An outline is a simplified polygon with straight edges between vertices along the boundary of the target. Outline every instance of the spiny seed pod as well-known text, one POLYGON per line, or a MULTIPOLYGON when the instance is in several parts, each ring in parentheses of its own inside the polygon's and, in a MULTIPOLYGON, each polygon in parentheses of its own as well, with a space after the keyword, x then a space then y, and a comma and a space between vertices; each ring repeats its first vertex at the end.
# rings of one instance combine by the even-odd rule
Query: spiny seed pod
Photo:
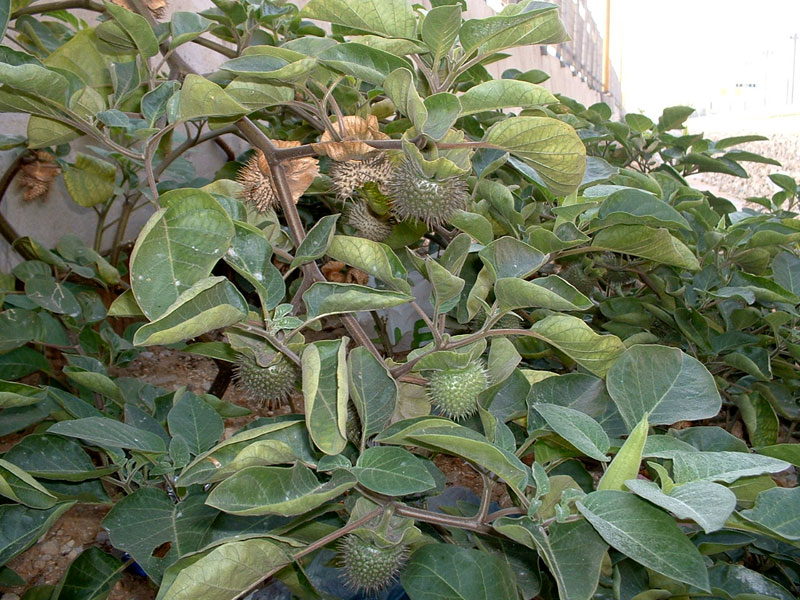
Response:
POLYGON ((431 402, 440 412, 451 419, 458 420, 465 418, 476 412, 478 396, 488 386, 488 379, 481 361, 475 361, 461 369, 451 369, 433 372, 429 377, 428 390, 428 395, 431 402))
POLYGON ((454 213, 465 208, 469 196, 467 184, 464 178, 458 176, 441 180, 431 179, 422 174, 416 166, 409 161, 403 161, 395 170, 386 187, 387 195, 392 199, 392 211, 399 220, 416 219, 431 227, 448 222, 454 213))
POLYGON ((297 370, 290 360, 281 354, 273 363, 266 367, 262 367, 252 358, 244 354, 240 354, 235 365, 235 378, 238 384, 248 395, 251 399, 260 403, 266 410, 275 410, 285 405, 294 388, 297 377, 297 370))
MULTIPOLYGON (((610 283, 623 285, 636 280, 636 276, 629 271, 623 270, 619 270, 612 268, 607 268, 605 278, 610 283)), ((625 262, 616 254, 609 252, 603 252, 600 257, 602 263, 608 267, 619 267, 624 266, 625 262)))
POLYGON ((573 263, 560 272, 559 276, 585 295, 590 294, 594 289, 596 283, 595 279, 586 274, 581 264, 577 263, 573 263))
POLYGON ((346 434, 347 439, 355 446, 359 447, 361 443, 362 429, 360 418, 354 405, 352 402, 348 402, 347 407, 346 434))
POLYGON ((347 224, 356 229, 361 237, 378 242, 385 240, 392 232, 392 226, 388 223, 381 220, 372 214, 372 213, 364 201, 354 201, 347 206, 346 213, 346 220, 347 224))
MULTIPOLYGON (((237 180, 243 187, 241 194, 242 198, 262 213, 279 205, 279 199, 272 178, 271 170, 268 162, 262 151, 257 149, 255 153, 244 167, 237 173, 237 180)), ((319 173, 318 160, 310 157, 302 157, 284 162, 283 167, 286 180, 293 201, 297 203, 302 194, 309 188, 315 178, 319 173)), ((290 148, 300 146, 298 141, 272 140, 272 144, 278 148, 290 148)))
POLYGON ((522 319, 514 313, 508 313, 500 318, 497 322, 493 327, 493 329, 520 329, 524 327, 522 319))
POLYGON ((390 586, 396 579, 397 575, 404 565, 408 556, 408 546, 404 544, 397 544, 389 546, 380 546, 374 541, 364 539, 357 534, 349 534, 343 538, 339 545, 339 555, 344 577, 348 586, 355 590, 375 594, 390 586))
POLYGON ((383 153, 379 153, 360 160, 349 160, 341 162, 334 162, 329 171, 337 196, 341 200, 346 200, 352 198, 355 192, 368 183, 376 183, 380 190, 385 186, 392 174, 393 166, 383 153))

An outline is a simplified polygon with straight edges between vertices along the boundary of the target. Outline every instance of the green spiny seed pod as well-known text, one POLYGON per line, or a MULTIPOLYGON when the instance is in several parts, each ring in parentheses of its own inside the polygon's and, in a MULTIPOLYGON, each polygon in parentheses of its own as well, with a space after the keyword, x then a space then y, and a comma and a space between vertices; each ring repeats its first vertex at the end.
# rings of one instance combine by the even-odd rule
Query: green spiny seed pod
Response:
POLYGON ((578 290, 585 295, 589 295, 595 289, 596 280, 588 275, 580 263, 572 263, 560 272, 559 276, 565 280, 578 290))
POLYGON ((440 412, 451 419, 458 420, 465 418, 476 412, 478 396, 488 386, 488 379, 481 361, 475 361, 460 369, 451 369, 433 372, 429 377, 428 390, 428 395, 431 402, 440 412))
POLYGON ((343 574, 348 586, 358 591, 375 594, 388 587, 396 580, 396 576, 405 564, 408 554, 408 546, 402 543, 393 545, 385 546, 378 545, 374 540, 367 540, 356 534, 349 534, 343 538, 339 545, 339 553, 340 563, 343 569, 343 574))
POLYGON ((492 328, 495 329, 520 329, 524 328, 524 325, 522 319, 514 313, 508 313, 500 318, 497 322, 492 328))
POLYGON ((467 184, 463 177, 458 176, 440 180, 428 178, 410 161, 404 160, 395 170, 386 187, 386 192, 392 201, 392 212, 400 220, 418 219, 430 227, 446 223, 456 211, 464 209, 469 196, 467 184))
POLYGON ((600 257, 601 263, 606 266, 606 272, 605 279, 610 283, 623 285, 636 280, 636 276, 629 271, 623 270, 619 270, 613 267, 621 267, 625 265, 625 261, 615 254, 610 252, 603 252, 600 257))
POLYGON ((347 205, 346 212, 346 220, 347 224, 356 229, 361 237, 378 242, 385 240, 392 232, 392 226, 388 223, 380 219, 373 214, 368 207, 365 202, 358 200, 347 205))
POLYGON ((333 163, 329 171, 337 196, 341 200, 346 200, 352 198, 356 191, 368 183, 376 183, 380 189, 384 187, 392 174, 393 168, 392 164, 382 152, 361 160, 351 160, 333 163))
POLYGON ((282 354, 267 367, 262 367, 252 358, 244 354, 240 354, 235 365, 235 379, 240 388, 244 390, 252 400, 259 402, 266 410, 275 410, 285 405, 295 386, 297 378, 297 368, 282 354))
POLYGON ((359 447, 361 443, 362 427, 360 419, 357 410, 352 402, 348 402, 347 407, 346 434, 347 439, 355 446, 359 447))

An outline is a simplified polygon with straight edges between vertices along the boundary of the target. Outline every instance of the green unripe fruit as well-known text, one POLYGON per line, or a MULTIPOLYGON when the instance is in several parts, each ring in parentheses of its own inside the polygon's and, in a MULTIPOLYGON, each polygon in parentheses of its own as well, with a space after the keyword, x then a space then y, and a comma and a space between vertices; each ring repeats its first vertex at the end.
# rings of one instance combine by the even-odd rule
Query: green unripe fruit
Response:
POLYGON ((617 255, 610 252, 603 252, 600 257, 602 264, 606 266, 606 273, 605 278, 609 283, 622 285, 636 281, 636 276, 629 271, 623 270, 619 270, 612 267, 623 267, 627 263, 617 255))
POLYGON ((523 329, 524 325, 522 319, 514 313, 508 313, 500 318, 495 325, 493 325, 492 329, 523 329))
POLYGON ((378 242, 385 240, 392 232, 392 226, 388 223, 381 220, 374 215, 363 201, 356 201, 349 204, 346 210, 346 214, 347 224, 356 229, 361 237, 378 242))
POLYGON ((346 437, 354 446, 359 447, 361 443, 362 427, 360 419, 357 410, 352 402, 348 402, 347 409, 346 432, 346 437))
POLYGON ((478 396, 488 385, 488 380, 481 361, 476 361, 461 369, 451 369, 433 372, 429 377, 428 390, 428 395, 431 402, 443 415, 455 420, 466 418, 476 412, 478 396))
POLYGON ((376 183, 380 189, 385 185, 392 173, 393 167, 390 161, 381 153, 377 153, 362 160, 351 160, 333 163, 328 171, 338 198, 344 200, 352 198, 356 191, 369 183, 376 183))
POLYGON ((344 576, 349 587, 355 590, 371 593, 377 593, 389 586, 395 581, 397 575, 405 563, 408 555, 408 546, 404 544, 399 544, 383 547, 372 541, 366 540, 356 534, 350 534, 343 538, 339 545, 340 563, 344 570, 344 576))
POLYGON ((469 195, 466 181, 461 177, 455 177, 439 180, 429 178, 422 174, 416 166, 408 161, 403 161, 396 169, 386 185, 386 192, 392 201, 392 212, 400 220, 416 219, 431 227, 448 222, 455 212, 464 209, 469 195))
POLYGON ((565 280, 582 293, 588 296, 595 289, 596 280, 588 275, 580 263, 573 263, 559 273, 559 276, 565 280))
POLYGON ((297 370, 290 360, 281 354, 267 367, 262 367, 252 358, 244 354, 240 354, 235 365, 235 379, 240 388, 244 390, 251 399, 259 403, 267 410, 275 410, 285 405, 295 387, 295 383, 297 379, 297 370))

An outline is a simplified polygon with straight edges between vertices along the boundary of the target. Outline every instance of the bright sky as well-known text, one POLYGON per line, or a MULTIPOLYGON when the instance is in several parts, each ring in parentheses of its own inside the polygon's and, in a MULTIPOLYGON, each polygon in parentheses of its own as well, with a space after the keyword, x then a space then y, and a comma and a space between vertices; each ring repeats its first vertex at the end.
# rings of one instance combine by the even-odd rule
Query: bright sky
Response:
MULTIPOLYGON (((735 111, 773 110, 788 103, 790 93, 793 45, 790 35, 800 34, 800 0, 668 0, 611 0, 612 27, 611 38, 613 64, 621 79, 625 106, 628 111, 642 111, 656 116, 664 106, 686 104, 716 111, 735 111), (755 87, 735 88, 737 84, 755 84, 755 87)), ((590 7, 601 32, 605 25, 605 0, 589 0, 590 7)), ((798 40, 797 68, 794 101, 800 112, 800 40, 798 40)))

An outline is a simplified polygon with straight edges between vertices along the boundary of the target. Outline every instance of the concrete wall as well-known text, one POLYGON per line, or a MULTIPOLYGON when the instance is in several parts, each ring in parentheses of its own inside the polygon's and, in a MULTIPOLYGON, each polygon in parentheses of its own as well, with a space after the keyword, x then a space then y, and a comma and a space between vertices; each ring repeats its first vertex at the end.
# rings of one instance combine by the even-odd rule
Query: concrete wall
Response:
MULTIPOLYGON (((588 105, 603 100, 615 104, 598 91, 597 69, 600 63, 595 42, 594 50, 587 53, 588 44, 581 44, 581 52, 574 51, 576 43, 584 41, 582 30, 597 32, 589 14, 570 20, 570 15, 578 15, 579 9, 585 12, 585 0, 555 0, 561 5, 562 17, 567 24, 574 41, 550 49, 550 53, 544 54, 539 46, 519 48, 510 51, 511 57, 487 67, 494 76, 499 77, 505 69, 516 68, 521 70, 540 69, 549 73, 552 77, 542 85, 553 91, 562 93, 588 105), (571 67, 567 60, 590 56, 586 64, 571 67)), ((46 198, 42 201, 24 202, 18 183, 13 183, 0 203, 0 212, 20 235, 33 237, 48 247, 53 247, 65 233, 79 234, 88 244, 92 242, 97 221, 94 209, 80 207, 70 199, 61 177, 56 177, 46 198)), ((207 143, 190 151, 185 157, 194 162, 198 175, 209 177, 225 162, 224 154, 214 143, 207 143)), ((186 44, 177 51, 201 72, 213 72, 225 58, 217 53, 194 44, 186 44)), ((26 134, 27 115, 0 114, 0 132, 11 135, 26 134)), ((7 271, 19 261, 18 254, 0 237, 0 270, 7 271)), ((134 213, 126 232, 126 239, 133 239, 152 212, 150 206, 134 213)), ((467 19, 491 16, 494 12, 484 0, 468 0, 467 19)), ((206 0, 172 0, 169 11, 195 11, 207 4, 206 0)), ((0 172, 4 172, 15 156, 16 151, 0 152, 0 172)), ((238 137, 230 135, 225 138, 237 153, 245 148, 238 137)), ((89 142, 84 138, 72 144, 73 153, 83 150, 89 142)), ((80 11, 80 17, 90 22, 96 17, 95 13, 80 11)), ((110 242, 110 231, 104 241, 104 249, 110 242)), ((112 214, 109 221, 117 216, 112 214)))

